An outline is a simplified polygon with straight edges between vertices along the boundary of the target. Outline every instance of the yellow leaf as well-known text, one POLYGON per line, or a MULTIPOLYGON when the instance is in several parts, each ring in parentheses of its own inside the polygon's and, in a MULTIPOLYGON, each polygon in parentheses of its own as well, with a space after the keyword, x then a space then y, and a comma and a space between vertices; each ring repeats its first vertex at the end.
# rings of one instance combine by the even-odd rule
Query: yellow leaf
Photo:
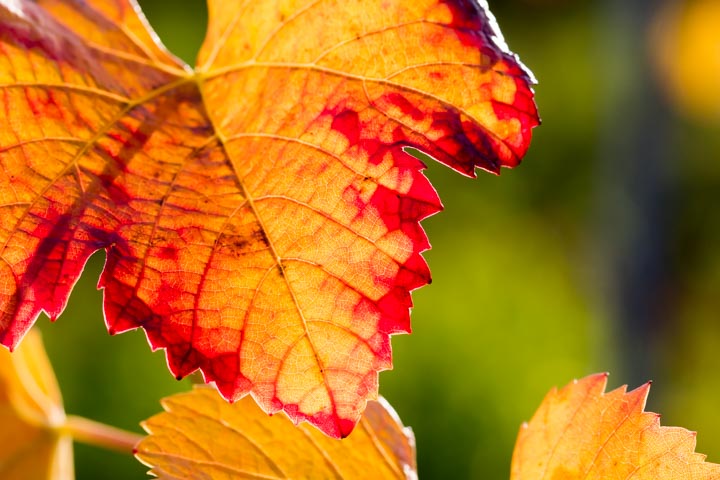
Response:
POLYGON ((332 439, 306 423, 296 427, 283 413, 268 418, 250 397, 246 397, 234 404, 229 404, 211 387, 196 386, 193 391, 169 397, 162 402, 166 411, 147 420, 143 425, 150 435, 141 441, 136 448, 136 457, 152 468, 151 472, 163 479, 188 479, 221 480, 256 478, 333 479, 396 479, 417 478, 414 439, 411 429, 403 427, 392 408, 383 400, 370 402, 358 426, 350 436, 343 440, 332 439))
POLYGON ((649 383, 627 393, 625 386, 604 394, 608 374, 596 374, 574 382, 559 390, 550 391, 531 421, 521 428, 513 456, 511 480, 568 480, 572 479, 595 480, 703 480, 720 478, 720 465, 705 462, 705 456, 694 452, 696 434, 683 428, 673 427, 661 427, 658 414, 643 411, 649 390, 649 383))
POLYGON ((14 354, 0 348, 0 446, 0 478, 7 480, 49 479, 66 480, 74 478, 72 445, 72 438, 59 428, 65 424, 65 415, 59 390, 39 334, 32 329, 14 354))

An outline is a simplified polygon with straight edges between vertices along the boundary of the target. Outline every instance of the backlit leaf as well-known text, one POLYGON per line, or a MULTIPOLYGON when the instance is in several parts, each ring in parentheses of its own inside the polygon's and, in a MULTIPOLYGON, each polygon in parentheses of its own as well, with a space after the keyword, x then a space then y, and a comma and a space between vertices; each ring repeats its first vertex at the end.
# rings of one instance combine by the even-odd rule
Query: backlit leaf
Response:
POLYGON ((286 416, 281 414, 268 418, 248 396, 234 404, 227 404, 213 388, 197 387, 191 392, 176 395, 162 400, 165 411, 143 423, 149 435, 136 446, 136 457, 152 468, 152 473, 163 479, 184 479, 223 480, 252 478, 339 479, 417 479, 414 438, 411 429, 403 427, 392 408, 383 400, 369 402, 358 428, 345 440, 332 439, 305 424, 296 428, 286 416))
POLYGON ((332 436, 346 436, 361 416, 366 400, 377 395, 378 371, 392 367, 389 335, 409 331, 410 291, 429 282, 429 271, 420 253, 430 247, 418 221, 440 210, 438 197, 407 148, 417 148, 466 175, 473 176, 477 167, 494 172, 521 161, 537 119, 529 75, 506 48, 485 7, 471 0, 327 0, 234 2, 210 1, 208 32, 194 71, 159 47, 132 0, 0 1, 0 210, 0 342, 14 348, 42 310, 57 318, 88 257, 99 248, 108 253, 100 284, 104 291, 105 318, 111 334, 143 326, 153 347, 166 349, 170 370, 180 378, 198 369, 230 400, 251 392, 266 412, 284 411, 295 421, 308 420, 332 436))
POLYGON ((626 480, 703 480, 720 478, 720 465, 705 462, 705 455, 695 453, 696 433, 677 427, 661 427, 658 414, 643 411, 649 390, 649 383, 626 394, 625 386, 604 394, 607 380, 607 374, 596 374, 574 382, 559 390, 554 389, 548 394, 530 422, 521 428, 513 456, 511 480, 560 480, 569 479, 626 480))
POLYGON ((65 415, 58 387, 39 334, 33 329, 26 337, 22 345, 12 354, 4 349, 0 350, 0 446, 0 477, 4 480, 23 480, 32 479, 69 480, 74 478, 72 440, 71 436, 60 433, 65 421, 65 415))

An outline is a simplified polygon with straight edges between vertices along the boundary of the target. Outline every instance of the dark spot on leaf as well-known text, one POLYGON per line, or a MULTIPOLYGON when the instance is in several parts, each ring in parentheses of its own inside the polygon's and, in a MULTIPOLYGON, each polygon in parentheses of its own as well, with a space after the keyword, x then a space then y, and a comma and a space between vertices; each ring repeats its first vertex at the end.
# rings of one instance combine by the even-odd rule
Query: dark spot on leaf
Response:
POLYGON ((237 237, 232 243, 233 247, 234 247, 238 249, 243 249, 249 244, 248 240, 242 237, 237 237))
POLYGON ((165 246, 160 248, 158 255, 162 258, 168 260, 178 260, 178 250, 171 246, 165 246))
POLYGON ((258 242, 265 246, 269 246, 269 241, 264 230, 263 229, 258 227, 257 229, 253 231, 253 238, 258 242))

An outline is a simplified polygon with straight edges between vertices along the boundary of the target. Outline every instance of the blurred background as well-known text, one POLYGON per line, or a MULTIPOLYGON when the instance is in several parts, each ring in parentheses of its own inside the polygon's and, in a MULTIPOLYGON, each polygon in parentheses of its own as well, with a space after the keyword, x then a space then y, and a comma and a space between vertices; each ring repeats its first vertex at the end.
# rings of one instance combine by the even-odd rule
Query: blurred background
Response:
MULTIPOLYGON (((594 372, 610 371, 610 388, 654 381, 647 410, 663 413, 662 423, 698 430, 698 450, 720 463, 720 357, 720 216, 720 3, 716 0, 493 0, 489 1, 509 45, 538 78, 537 100, 543 120, 523 165, 498 177, 482 173, 477 180, 463 178, 441 166, 431 165, 428 173, 445 204, 445 212, 423 222, 434 248, 426 254, 435 282, 414 293, 413 335, 393 338, 395 370, 381 374, 381 390, 416 434, 420 479, 507 479, 516 434, 522 422, 529 419, 549 389, 594 372)), ((51 360, 56 368, 68 412, 140 432, 138 422, 160 411, 159 398, 189 388, 188 382, 176 382, 167 371, 163 353, 151 353, 143 333, 135 331, 112 338, 105 331, 96 283, 104 258, 99 253, 92 258, 64 314, 56 324, 40 321, 51 360)), ((170 49, 191 64, 204 35, 206 13, 203 1, 140 1, 152 25, 170 49)), ((146 468, 130 457, 76 445, 77 479, 144 479, 146 468)))

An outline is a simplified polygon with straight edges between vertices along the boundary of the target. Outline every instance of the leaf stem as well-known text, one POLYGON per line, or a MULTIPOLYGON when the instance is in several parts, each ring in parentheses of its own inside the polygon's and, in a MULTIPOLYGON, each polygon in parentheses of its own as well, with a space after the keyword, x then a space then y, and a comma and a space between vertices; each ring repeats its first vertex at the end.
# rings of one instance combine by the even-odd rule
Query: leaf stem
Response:
POLYGON ((72 415, 67 417, 65 424, 59 429, 64 433, 70 436, 75 440, 79 442, 127 454, 133 454, 135 445, 144 437, 139 434, 127 431, 82 417, 72 415))

